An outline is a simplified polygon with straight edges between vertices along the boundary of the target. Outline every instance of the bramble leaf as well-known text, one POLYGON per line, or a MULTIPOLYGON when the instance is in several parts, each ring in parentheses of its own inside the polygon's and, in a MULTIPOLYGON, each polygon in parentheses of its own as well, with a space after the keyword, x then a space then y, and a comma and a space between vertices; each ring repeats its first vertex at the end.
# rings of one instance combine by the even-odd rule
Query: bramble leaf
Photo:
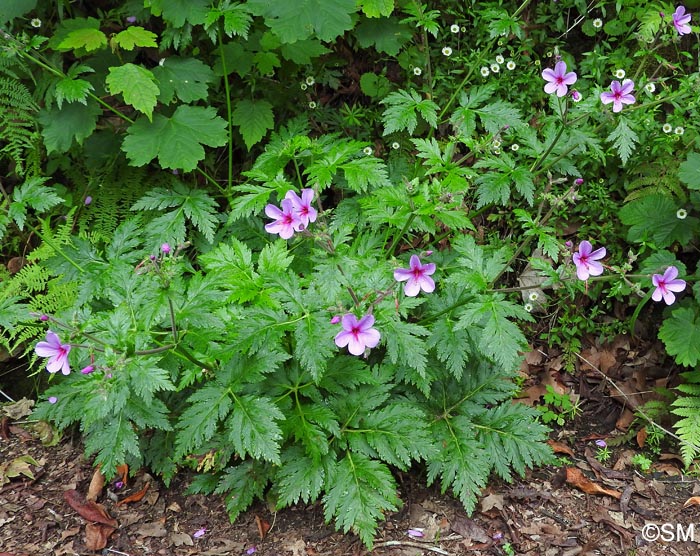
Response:
POLYGON ((157 103, 157 97, 160 91, 153 73, 147 69, 131 63, 127 63, 121 66, 110 67, 105 81, 112 94, 122 93, 126 103, 143 113, 151 120, 154 107, 157 103))
POLYGON ((107 38, 105 34, 98 29, 88 27, 71 30, 56 48, 59 50, 76 50, 84 48, 88 52, 95 51, 107 46, 107 38))
POLYGON ((394 9, 394 0, 362 0, 359 2, 362 10, 367 17, 374 18, 378 18, 382 16, 390 16, 394 9))
POLYGON ((249 149, 263 138, 268 131, 274 127, 274 117, 271 104, 264 100, 253 101, 253 100, 244 99, 237 102, 232 114, 232 124, 238 126, 247 148, 249 149))
POLYGON ((158 81, 160 92, 158 100, 165 104, 169 104, 173 101, 175 96, 183 102, 188 103, 193 101, 207 98, 208 92, 208 84, 214 80, 214 73, 212 69, 200 60, 193 58, 182 58, 174 56, 166 58, 163 63, 153 69, 153 74, 158 81))
POLYGON ((47 153, 57 152, 62 153, 70 149, 74 141, 80 144, 93 133, 97 124, 97 117, 103 112, 95 101, 88 100, 87 105, 72 103, 65 105, 59 109, 45 109, 40 112, 38 118, 39 122, 42 126, 42 134, 47 153))
POLYGON ((680 365, 693 367, 697 365, 700 360, 700 320, 692 308, 679 307, 672 312, 671 317, 665 319, 659 331, 659 338, 663 341, 667 351, 675 360, 680 365))
POLYGON ((133 166, 142 166, 157 157, 162 168, 179 169, 191 172, 205 156, 203 145, 214 147, 223 146, 227 142, 226 121, 217 115, 215 109, 211 107, 187 106, 181 104, 170 118, 157 113, 151 122, 141 118, 128 128, 122 147, 133 166))

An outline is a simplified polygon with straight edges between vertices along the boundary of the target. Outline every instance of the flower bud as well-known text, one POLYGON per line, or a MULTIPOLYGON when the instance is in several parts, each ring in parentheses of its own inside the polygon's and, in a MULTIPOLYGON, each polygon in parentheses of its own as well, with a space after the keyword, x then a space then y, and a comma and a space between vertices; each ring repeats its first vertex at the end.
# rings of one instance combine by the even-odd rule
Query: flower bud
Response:
POLYGON ((161 245, 161 250, 164 254, 168 254, 171 252, 171 248, 169 244, 167 243, 165 243, 161 245))
POLYGON ((86 374, 91 374, 95 369, 93 365, 89 365, 87 366, 81 370, 81 374, 88 375, 86 374))
POLYGON ((336 316, 333 316, 330 322, 332 323, 330 324, 336 324, 340 322, 341 321, 341 317, 338 315, 334 315, 336 316))

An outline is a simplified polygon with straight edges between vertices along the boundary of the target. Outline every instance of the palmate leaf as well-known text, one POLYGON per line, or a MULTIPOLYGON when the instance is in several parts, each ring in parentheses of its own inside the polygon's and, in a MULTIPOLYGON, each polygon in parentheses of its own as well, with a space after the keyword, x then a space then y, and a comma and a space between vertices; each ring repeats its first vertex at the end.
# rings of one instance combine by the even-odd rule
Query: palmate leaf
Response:
POLYGON ((384 99, 380 103, 388 106, 382 114, 382 118, 384 125, 384 130, 383 135, 405 130, 410 134, 414 132, 418 123, 418 114, 424 120, 434 129, 437 125, 437 113, 439 109, 438 105, 428 99, 422 99, 420 95, 414 90, 401 90, 390 94, 384 99))
POLYGON ((353 27, 352 14, 357 11, 356 0, 297 0, 293 2, 280 2, 276 0, 248 0, 247 5, 253 14, 264 17, 266 25, 280 38, 283 43, 293 43, 300 40, 316 37, 323 41, 332 41, 353 27))
POLYGON ((700 190, 700 154, 691 151, 684 162, 680 164, 678 175, 679 180, 687 185, 689 189, 696 190, 700 190))
POLYGON ((98 50, 107 46, 107 38, 105 34, 98 29, 91 27, 85 27, 71 30, 60 43, 57 47, 58 50, 78 50, 83 49, 88 52, 98 50))
POLYGON ((652 241, 657 248, 668 247, 676 241, 686 245, 694 235, 693 227, 685 220, 676 218, 678 206, 672 198, 662 194, 654 193, 629 202, 622 207, 619 216, 624 225, 630 226, 627 235, 627 239, 632 242, 652 241))
POLYGON ((176 458, 187 454, 200 446, 214 435, 220 422, 226 418, 230 411, 233 404, 228 389, 219 384, 206 384, 188 398, 189 407, 182 413, 176 425, 177 431, 175 446, 175 454, 176 458))
POLYGON ((244 396, 234 396, 235 405, 232 413, 226 421, 226 428, 228 432, 228 439, 232 444, 237 453, 243 458, 248 454, 257 459, 262 459, 280 465, 280 442, 282 438, 282 433, 278 421, 284 420, 284 415, 272 401, 266 398, 249 395, 244 396))
POLYGON ((38 120, 42 127, 42 134, 48 155, 53 152, 64 153, 70 149, 74 141, 80 144, 96 130, 98 116, 102 114, 102 110, 95 100, 88 99, 87 104, 73 103, 65 105, 61 108, 44 109, 39 113, 38 120))
POLYGON ((280 508, 301 502, 307 503, 316 501, 321 494, 326 476, 324 462, 316 461, 308 457, 299 447, 293 446, 283 451, 281 458, 282 462, 275 477, 275 486, 279 493, 278 506, 280 508))
POLYGON ((153 74, 158 81, 160 92, 158 100, 165 104, 170 104, 176 97, 183 102, 187 103, 206 98, 208 94, 208 83, 214 81, 215 77, 212 69, 200 60, 193 58, 184 58, 173 56, 167 58, 164 62, 153 69, 153 74))
POLYGON ((21 186, 15 188, 12 195, 12 201, 9 207, 8 214, 15 222, 21 231, 26 221, 27 209, 30 208, 39 213, 43 212, 65 201, 52 188, 43 186, 49 179, 35 176, 25 181, 21 186))
POLYGON ((429 425, 421 409, 410 403, 397 402, 373 412, 365 416, 361 423, 360 429, 356 430, 349 428, 343 432, 348 439, 348 446, 356 453, 363 453, 369 457, 379 459, 402 470, 408 469, 413 461, 428 460, 435 455, 437 449, 432 439, 429 425))
POLYGON ((226 121, 217 115, 215 109, 211 107, 187 106, 181 104, 170 118, 157 113, 151 122, 141 118, 128 128, 126 137, 123 142, 122 149, 133 166, 144 166, 156 157, 163 168, 178 169, 191 172, 205 156, 203 145, 216 148, 227 143, 226 121))
POLYGON ((176 28, 181 28, 187 23, 194 25, 203 24, 206 19, 210 2, 209 0, 150 0, 143 4, 149 6, 153 15, 162 15, 163 19, 171 24, 176 28))
POLYGON ((365 545, 371 549, 378 520, 382 518, 385 511, 396 511, 401 502, 396 493, 396 484, 390 471, 385 464, 371 459, 361 454, 347 452, 344 458, 338 462, 326 479, 324 502, 324 517, 327 522, 334 518, 336 527, 346 533, 352 530, 358 534, 365 545))
POLYGON ((236 102, 232 115, 232 124, 238 126, 247 148, 249 149, 263 138, 268 131, 274 127, 274 116, 271 103, 264 100, 251 100, 246 99, 236 102))
POLYGON ((552 452, 546 443, 548 428, 541 424, 537 417, 541 414, 535 409, 521 404, 506 403, 486 409, 472 418, 477 431, 476 437, 485 451, 492 467, 499 476, 508 482, 512 481, 511 468, 522 476, 527 467, 533 467, 551 461, 552 452))
POLYGON ((306 455, 316 462, 320 461, 322 457, 329 453, 330 446, 329 438, 340 436, 340 429, 338 418, 331 409, 320 404, 298 402, 283 425, 288 437, 292 437, 302 445, 306 455))
POLYGON ((126 50, 132 50, 136 47, 150 47, 157 48, 158 46, 156 40, 158 35, 139 26, 130 26, 118 33, 111 39, 112 43, 117 45, 126 50))
POLYGON ((370 18, 378 18, 384 16, 390 16, 394 9, 394 0, 360 0, 359 4, 364 14, 370 18))
POLYGON ((153 110, 157 103, 157 98, 160 92, 155 77, 151 71, 143 67, 131 63, 127 63, 121 66, 110 67, 105 81, 112 94, 122 93, 125 102, 146 115, 151 121, 153 110))

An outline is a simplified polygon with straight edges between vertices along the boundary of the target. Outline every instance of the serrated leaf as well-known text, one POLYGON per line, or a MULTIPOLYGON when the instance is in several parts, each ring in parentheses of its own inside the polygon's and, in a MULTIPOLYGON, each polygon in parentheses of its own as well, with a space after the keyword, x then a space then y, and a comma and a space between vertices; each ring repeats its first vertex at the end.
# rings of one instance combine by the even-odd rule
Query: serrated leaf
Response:
POLYGON ((397 363, 415 370, 418 376, 413 375, 413 381, 422 391, 426 391, 429 386, 426 380, 427 355, 426 342, 422 337, 429 334, 427 329, 414 323, 405 322, 397 319, 389 319, 382 324, 382 338, 387 347, 387 353, 391 362, 395 364, 397 363))
POLYGON ((676 308, 670 318, 665 319, 659 331, 659 338, 663 341, 667 351, 675 360, 678 364, 692 367, 696 366, 700 360, 700 321, 697 317, 694 310, 690 308, 676 308))
POLYGON ((258 142, 266 135, 267 131, 274 127, 274 117, 271 104, 264 100, 260 100, 254 101, 245 99, 237 102, 232 114, 232 124, 238 126, 247 148, 249 149, 258 142))
POLYGON ((447 368, 452 375, 459 379, 464 371, 465 365, 471 356, 471 346, 467 332, 464 330, 455 329, 453 322, 445 319, 437 321, 432 327, 430 337, 428 340, 429 347, 435 348, 438 360, 446 364, 447 368))
POLYGON ((346 533, 352 530, 358 534, 365 545, 371 549, 378 520, 383 518, 384 511, 397 511, 400 500, 396 494, 396 484, 390 471, 384 464, 370 459, 363 455, 348 452, 342 460, 338 462, 332 475, 326 481, 326 494, 323 499, 324 507, 324 516, 327 522, 334 518, 336 527, 346 533))
POLYGON ((232 402, 227 389, 218 384, 210 384, 202 387, 188 398, 189 407, 183 411, 176 425, 178 430, 175 443, 176 449, 176 456, 180 457, 199 447, 214 435, 220 422, 228 416, 232 406, 232 402))
POLYGON ((65 78, 60 80, 56 83, 55 90, 56 100, 58 108, 61 109, 64 101, 70 103, 79 102, 87 106, 87 96, 90 91, 94 90, 92 84, 85 80, 81 79, 75 79, 65 78))
POLYGON ((235 466, 227 468, 216 487, 214 492, 218 494, 226 493, 225 502, 229 519, 233 522, 242 512, 248 508, 255 498, 261 498, 272 474, 269 465, 253 460, 246 460, 235 466))
POLYGON ((298 40, 293 43, 286 43, 281 45, 280 50, 281 55, 287 60, 289 60, 299 65, 307 65, 312 63, 312 60, 331 51, 319 41, 315 39, 298 40))
POLYGON ((639 138, 635 131, 631 129, 626 119, 619 117, 618 125, 610 134, 607 138, 608 141, 612 141, 621 159, 623 166, 626 164, 635 149, 636 145, 639 141, 639 138))
POLYGON ((693 232, 691 223, 677 218, 676 213, 678 209, 677 205, 670 197, 660 194, 651 194, 631 201, 622 207, 619 214, 620 219, 626 226, 630 226, 627 235, 627 239, 632 242, 652 241, 659 248, 666 248, 676 241, 685 244, 692 238, 693 232))
POLYGON ((128 459, 137 462, 141 461, 141 455, 138 437, 131 422, 120 414, 104 423, 94 423, 88 429, 85 436, 85 454, 96 454, 93 465, 100 465, 102 473, 107 477, 112 478, 116 473, 116 467, 127 461, 127 455, 132 456, 128 459))
POLYGON ((4 24, 11 21, 15 18, 22 16, 35 9, 38 0, 5 0, 0 3, 0 24, 4 24))
POLYGON ((122 48, 129 51, 133 50, 136 47, 150 47, 157 48, 158 46, 156 40, 158 35, 139 26, 130 26, 115 35, 112 39, 113 43, 117 44, 122 48))
POLYGON ((163 168, 178 169, 191 172, 205 156, 203 145, 217 147, 225 145, 227 140, 226 121, 217 115, 215 109, 211 107, 188 106, 180 105, 170 119, 157 113, 151 122, 141 118, 128 128, 122 147, 133 166, 142 166, 157 157, 159 162, 163 168))
POLYGON ((366 16, 372 18, 378 18, 382 16, 390 16, 394 9, 394 0, 360 0, 360 7, 366 16))
POLYGON ((284 507, 301 502, 308 503, 316 501, 320 495, 325 481, 325 473, 324 466, 304 454, 302 450, 297 447, 291 447, 282 454, 282 464, 277 472, 275 483, 279 492, 279 507, 284 507))
POLYGON ((327 314, 321 313, 312 313, 298 323, 295 329, 295 344, 294 353, 302 368, 310 373, 314 381, 318 381, 325 371, 329 359, 331 359, 337 349, 332 340, 333 333, 328 324, 327 314))
POLYGON ((422 99, 416 91, 401 90, 390 94, 379 103, 389 106, 383 112, 382 117, 384 124, 384 130, 383 135, 405 130, 413 134, 418 123, 418 114, 433 128, 437 126, 437 112, 439 108, 434 102, 428 99, 422 99))
POLYGON ((268 398, 246 395, 244 396, 235 396, 235 405, 232 413, 226 422, 229 440, 238 454, 243 457, 249 454, 256 459, 261 459, 280 465, 280 442, 282 438, 282 433, 278 421, 284 420, 284 415, 276 405, 268 398))
POLYGON ((98 29, 88 27, 88 28, 75 29, 69 32, 65 38, 60 43, 56 48, 60 50, 73 50, 84 49, 88 52, 98 50, 107 46, 107 38, 105 34, 98 29))
POLYGON ((20 230, 23 230, 24 224, 26 220, 27 209, 30 208, 40 213, 45 211, 65 201, 51 188, 43 186, 49 179, 36 176, 30 178, 21 185, 15 188, 12 195, 12 200, 8 212, 9 216, 14 220, 20 230))
POLYGON ((316 37, 323 41, 332 41, 352 27, 353 22, 351 16, 357 9, 355 0, 297 0, 293 2, 280 2, 276 0, 248 0, 247 5, 253 14, 264 17, 266 25, 280 38, 283 43, 292 43, 296 41, 316 37))
POLYGON ((691 151, 684 162, 680 164, 678 175, 679 180, 687 185, 691 190, 700 190, 700 154, 691 151))
POLYGON ((187 23, 194 25, 199 25, 205 22, 209 9, 210 0, 148 0, 153 14, 158 15, 162 15, 163 19, 171 24, 176 28, 181 28, 187 23))
POLYGON ((93 133, 96 127, 98 117, 103 112, 95 101, 88 100, 87 105, 76 103, 68 104, 59 109, 44 109, 39 113, 38 120, 42 127, 42 134, 48 155, 53 152, 64 153, 70 149, 74 141, 80 144, 93 133))
POLYGON ((160 92, 154 75, 150 70, 131 63, 127 63, 121 66, 110 67, 106 79, 106 83, 112 94, 122 93, 126 103, 143 113, 151 120, 154 107, 157 103, 157 98, 160 92))
POLYGON ((387 54, 390 56, 397 56, 401 50, 413 37, 413 31, 410 26, 403 23, 396 17, 392 17, 376 19, 368 19, 361 22, 354 30, 354 34, 360 46, 364 48, 374 47, 378 52, 387 54))

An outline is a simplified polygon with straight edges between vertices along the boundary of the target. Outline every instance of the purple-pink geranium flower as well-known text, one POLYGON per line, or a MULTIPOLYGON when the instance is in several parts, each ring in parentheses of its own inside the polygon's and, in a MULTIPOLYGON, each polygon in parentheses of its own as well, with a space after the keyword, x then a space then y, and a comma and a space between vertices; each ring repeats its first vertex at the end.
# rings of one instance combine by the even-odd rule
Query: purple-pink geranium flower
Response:
POLYGON ((544 86, 544 91, 549 94, 556 92, 558 97, 562 97, 566 95, 568 91, 568 86, 576 82, 577 80, 577 76, 575 72, 566 72, 566 62, 560 61, 555 64, 554 69, 548 68, 542 71, 542 76, 548 83, 544 86))
POLYGON ((357 317, 350 313, 343 316, 341 320, 343 330, 335 336, 335 342, 338 347, 343 347, 348 346, 348 351, 354 355, 362 355, 366 348, 372 348, 376 347, 380 340, 380 333, 372 327, 375 321, 374 316, 370 314, 366 315, 358 321, 357 317))
POLYGON ((400 282, 406 281, 404 292, 406 296, 412 297, 417 296, 421 289, 427 293, 432 293, 435 289, 435 281, 430 277, 435 271, 437 266, 433 263, 421 264, 419 257, 415 255, 410 256, 409 269, 396 269, 394 272, 394 279, 400 282))
POLYGON ((666 270, 663 275, 655 274, 652 277, 652 282, 656 289, 652 294, 653 301, 659 301, 663 300, 669 306, 675 302, 675 296, 673 292, 680 292, 684 290, 686 286, 686 282, 681 279, 677 279, 678 273, 678 269, 674 266, 669 266, 666 270))
POLYGON ((36 354, 41 357, 45 357, 49 358, 47 362, 47 370, 51 373, 55 373, 61 370, 62 374, 66 375, 70 374, 70 366, 68 360, 68 355, 71 348, 70 344, 61 344, 60 340, 56 334, 49 330, 46 334, 46 341, 38 342, 35 348, 36 354))
POLYGON ((634 83, 631 79, 626 79, 621 83, 615 79, 610 86, 611 92, 606 91, 601 93, 600 97, 602 104, 608 104, 613 103, 613 112, 617 113, 621 111, 623 107, 623 104, 631 104, 635 102, 635 98, 631 93, 634 88, 634 83))
POLYGON ((282 239, 288 239, 292 237, 295 231, 299 231, 303 225, 299 216, 295 210, 291 199, 286 198, 281 201, 281 209, 273 204, 268 204, 265 208, 265 212, 267 216, 276 220, 265 225, 265 229, 270 233, 279 234, 282 239))
POLYGON ((602 263, 596 262, 606 256, 606 249, 602 247, 594 251, 590 242, 583 240, 579 246, 578 252, 573 254, 573 261, 576 266, 577 275, 580 280, 588 280, 589 276, 597 276, 603 274, 603 268, 602 263))
POLYGON ((687 13, 684 6, 678 6, 672 16, 673 24, 680 36, 691 33, 691 28, 689 24, 691 18, 691 14, 687 13))
POLYGON ((303 227, 295 230, 296 232, 306 228, 310 222, 315 222, 317 217, 317 212, 313 206, 310 206, 315 194, 313 189, 308 188, 306 189, 302 189, 300 198, 293 190, 289 190, 284 198, 292 200, 293 209, 298 216, 303 227))

